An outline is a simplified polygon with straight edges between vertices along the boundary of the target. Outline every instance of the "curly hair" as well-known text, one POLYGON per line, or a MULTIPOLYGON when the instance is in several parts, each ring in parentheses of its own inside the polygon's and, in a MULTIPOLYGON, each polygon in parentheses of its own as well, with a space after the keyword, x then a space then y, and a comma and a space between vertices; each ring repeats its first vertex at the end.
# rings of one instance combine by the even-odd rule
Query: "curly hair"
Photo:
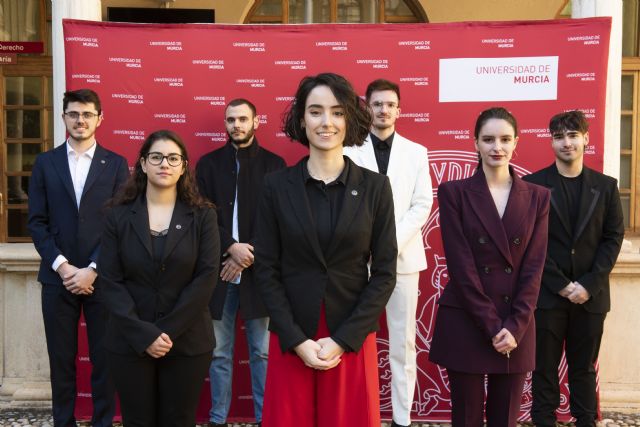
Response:
POLYGON ((308 76, 302 79, 296 92, 294 99, 285 113, 283 124, 283 132, 291 139, 299 142, 306 146, 310 146, 305 130, 301 124, 305 111, 306 101, 311 91, 318 86, 327 86, 345 111, 346 127, 346 134, 342 146, 361 146, 369 133, 372 120, 371 115, 363 100, 357 94, 350 83, 342 76, 332 73, 322 73, 315 76, 308 76))
POLYGON ((147 176, 142 169, 140 160, 147 157, 151 148, 156 141, 163 140, 168 140, 173 142, 180 148, 180 153, 183 157, 183 166, 185 170, 178 180, 177 185, 177 196, 180 201, 192 207, 214 207, 212 203, 201 196, 195 184, 193 173, 188 167, 188 155, 185 144, 182 140, 175 132, 168 130, 159 130, 150 134, 145 140, 140 149, 133 173, 111 201, 110 205, 113 206, 130 203, 140 196, 146 194, 147 182, 147 176))

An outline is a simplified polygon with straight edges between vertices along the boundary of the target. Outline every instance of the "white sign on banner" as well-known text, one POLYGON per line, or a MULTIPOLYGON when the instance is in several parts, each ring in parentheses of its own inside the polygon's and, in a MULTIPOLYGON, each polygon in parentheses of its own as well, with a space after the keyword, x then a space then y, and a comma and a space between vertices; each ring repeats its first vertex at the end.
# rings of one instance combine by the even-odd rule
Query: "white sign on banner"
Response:
POLYGON ((439 64, 439 102, 475 102, 498 101, 557 100, 558 72, 558 56, 544 56, 540 57, 475 58, 458 58, 440 59, 439 64))

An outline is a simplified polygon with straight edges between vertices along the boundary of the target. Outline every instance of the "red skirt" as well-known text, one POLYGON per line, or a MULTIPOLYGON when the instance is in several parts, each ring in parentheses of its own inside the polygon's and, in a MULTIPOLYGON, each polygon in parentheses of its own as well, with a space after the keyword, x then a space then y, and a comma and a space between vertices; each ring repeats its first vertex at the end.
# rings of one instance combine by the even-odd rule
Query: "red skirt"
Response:
MULTIPOLYGON (((373 332, 367 336, 361 349, 357 352, 345 352, 337 366, 327 371, 321 371, 307 367, 294 351, 281 353, 278 336, 273 331, 270 335, 269 356, 264 400, 262 426, 268 427, 381 427, 380 414, 376 336, 373 332)), ((326 323, 325 311, 323 305, 315 340, 330 336, 326 323)))

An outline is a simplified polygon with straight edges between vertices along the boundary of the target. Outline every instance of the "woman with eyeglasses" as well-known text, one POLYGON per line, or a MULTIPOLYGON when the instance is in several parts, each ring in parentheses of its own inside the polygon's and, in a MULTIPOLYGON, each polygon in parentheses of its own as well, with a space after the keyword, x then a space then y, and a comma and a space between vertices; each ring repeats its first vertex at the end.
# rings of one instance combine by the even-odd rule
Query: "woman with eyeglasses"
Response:
POLYGON ((98 266, 103 298, 109 314, 105 341, 110 372, 119 395, 124 426, 150 426, 193 427, 200 391, 210 364, 214 340, 208 304, 217 280, 220 247, 216 215, 213 205, 202 198, 197 191, 188 163, 186 148, 179 136, 170 131, 162 130, 149 135, 141 147, 134 173, 113 201, 112 208, 108 214, 102 240, 98 266))

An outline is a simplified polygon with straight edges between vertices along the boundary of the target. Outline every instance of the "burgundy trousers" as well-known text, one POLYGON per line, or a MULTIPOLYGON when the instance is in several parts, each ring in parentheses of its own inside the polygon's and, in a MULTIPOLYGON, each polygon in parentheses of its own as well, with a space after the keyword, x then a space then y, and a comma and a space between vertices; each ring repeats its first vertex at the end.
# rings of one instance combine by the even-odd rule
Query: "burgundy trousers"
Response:
POLYGON ((447 370, 450 384, 452 408, 452 427, 482 427, 484 423, 484 416, 486 412, 487 427, 516 427, 519 413, 526 374, 481 374, 465 373, 447 370), (486 405, 485 411, 485 376, 487 380, 486 405))

